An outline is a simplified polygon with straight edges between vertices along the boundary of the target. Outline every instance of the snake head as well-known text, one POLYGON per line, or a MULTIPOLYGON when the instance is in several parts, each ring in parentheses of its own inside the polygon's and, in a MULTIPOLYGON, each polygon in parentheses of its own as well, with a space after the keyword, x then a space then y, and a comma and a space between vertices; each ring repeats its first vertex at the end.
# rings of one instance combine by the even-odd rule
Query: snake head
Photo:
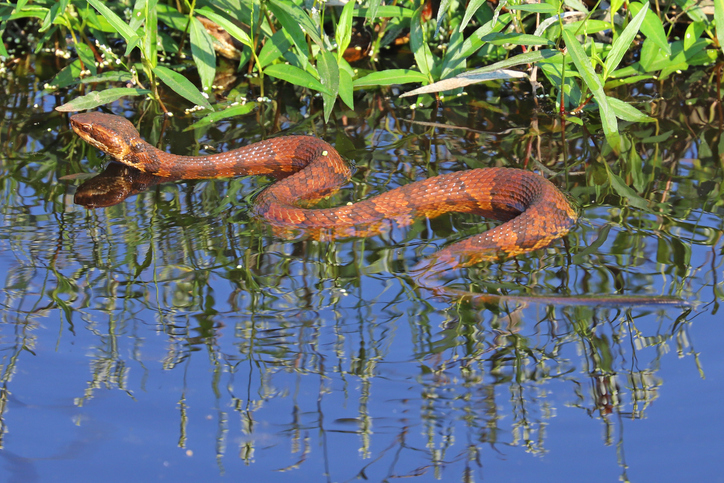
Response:
POLYGON ((96 112, 77 114, 71 117, 70 122, 72 128, 84 141, 121 161, 128 155, 138 150, 144 143, 132 123, 126 119, 118 116, 96 112))

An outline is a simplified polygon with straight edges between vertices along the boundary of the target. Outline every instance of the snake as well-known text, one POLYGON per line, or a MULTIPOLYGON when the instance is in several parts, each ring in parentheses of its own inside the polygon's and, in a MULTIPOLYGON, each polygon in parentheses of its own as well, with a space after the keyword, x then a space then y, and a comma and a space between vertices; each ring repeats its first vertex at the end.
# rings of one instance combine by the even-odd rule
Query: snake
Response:
POLYGON ((341 238, 375 236, 394 226, 406 226, 421 218, 432 218, 451 212, 472 213, 504 222, 486 231, 452 243, 437 251, 434 256, 436 266, 463 267, 481 262, 513 257, 546 247, 567 234, 576 224, 578 216, 574 203, 551 182, 533 171, 504 167, 479 168, 444 174, 409 183, 361 201, 331 208, 313 208, 312 204, 334 193, 351 178, 352 168, 333 147, 315 136, 291 135, 271 138, 221 153, 197 156, 174 155, 159 149, 144 141, 132 123, 124 117, 98 112, 74 114, 70 119, 71 127, 81 139, 111 156, 116 161, 147 174, 170 179, 210 179, 265 174, 276 181, 259 193, 253 204, 252 214, 279 230, 301 231, 312 238, 325 241, 341 238))

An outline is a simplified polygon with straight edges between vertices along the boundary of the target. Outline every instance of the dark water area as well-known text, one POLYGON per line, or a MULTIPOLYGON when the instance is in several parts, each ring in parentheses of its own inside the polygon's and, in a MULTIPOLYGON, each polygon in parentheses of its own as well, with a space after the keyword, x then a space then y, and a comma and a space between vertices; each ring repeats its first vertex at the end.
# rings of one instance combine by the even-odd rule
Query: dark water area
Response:
POLYGON ((88 209, 73 202, 79 186, 104 170, 109 160, 70 131, 68 116, 52 110, 79 92, 48 93, 36 82, 10 75, 3 79, 0 229, 0 478, 4 481, 93 481, 246 479, 252 481, 555 481, 722 481, 721 402, 724 397, 722 233, 722 141, 716 91, 701 75, 614 93, 658 119, 654 124, 619 123, 626 147, 620 155, 604 151, 594 116, 580 125, 547 115, 548 99, 537 103, 517 85, 489 85, 438 106, 411 108, 408 102, 376 93, 360 94, 356 112, 337 110, 325 126, 317 106, 286 92, 243 116, 187 131, 194 119, 180 111, 165 121, 150 103, 114 103, 107 110, 130 119, 149 142, 176 154, 215 153, 281 134, 313 134, 327 140, 356 165, 352 182, 321 205, 336 206, 438 174, 488 166, 528 167, 546 176, 580 205, 582 220, 567 237, 531 254, 442 273, 439 283, 459 293, 496 295, 504 298, 437 295, 416 287, 409 270, 441 247, 496 224, 471 215, 448 215, 372 237, 328 241, 281 237, 249 214, 254 195, 271 182, 263 178, 163 182, 110 207, 88 209))

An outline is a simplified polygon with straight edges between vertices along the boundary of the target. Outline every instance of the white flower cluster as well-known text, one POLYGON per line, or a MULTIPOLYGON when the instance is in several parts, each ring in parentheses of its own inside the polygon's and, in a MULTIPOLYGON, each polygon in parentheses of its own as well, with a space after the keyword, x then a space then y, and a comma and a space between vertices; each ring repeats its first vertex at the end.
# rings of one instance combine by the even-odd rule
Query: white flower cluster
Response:
POLYGON ((110 47, 100 43, 97 39, 95 42, 96 47, 100 50, 101 54, 102 62, 95 62, 96 67, 100 67, 109 66, 114 62, 118 65, 122 63, 121 59, 114 53, 110 47))
POLYGON ((185 113, 188 114, 198 111, 203 110, 206 108, 204 106, 196 105, 190 108, 186 109, 185 108, 185 113))

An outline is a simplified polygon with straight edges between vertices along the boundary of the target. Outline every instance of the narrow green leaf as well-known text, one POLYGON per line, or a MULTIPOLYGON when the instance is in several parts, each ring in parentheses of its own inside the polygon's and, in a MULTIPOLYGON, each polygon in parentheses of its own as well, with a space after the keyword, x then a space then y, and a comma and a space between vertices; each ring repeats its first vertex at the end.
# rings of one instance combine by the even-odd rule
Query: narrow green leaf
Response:
POLYGON ((266 41, 259 54, 258 57, 259 66, 263 68, 280 57, 291 48, 292 42, 288 35, 284 29, 280 29, 271 37, 266 41))
POLYGON ((267 75, 289 82, 293 84, 308 88, 322 93, 331 94, 329 90, 324 86, 319 81, 306 71, 294 66, 286 64, 275 64, 267 67, 264 71, 267 75))
POLYGON ((428 81, 428 77, 417 71, 405 69, 389 69, 389 70, 371 73, 361 78, 357 79, 353 82, 354 87, 372 87, 385 86, 410 83, 422 83, 428 81))
POLYGON ((442 25, 450 7, 452 0, 440 0, 438 7, 438 14, 437 14, 435 30, 433 36, 433 38, 437 39, 439 34, 440 29, 442 25))
POLYGON ((620 148, 620 134, 619 136, 616 117, 608 102, 600 77, 596 73, 583 47, 571 32, 564 30, 563 36, 568 52, 573 60, 579 73, 582 77, 584 81, 593 94, 600 111, 604 133, 608 142, 613 149, 618 152, 620 148))
MULTIPOLYGON (((414 12, 413 10, 407 8, 395 6, 380 6, 375 10, 368 8, 355 9, 354 17, 362 17, 371 19, 378 18, 409 18, 413 16, 414 12)), ((376 2, 379 6, 379 1, 376 2)))
POLYGON ((477 69, 461 74, 461 76, 474 75, 486 73, 501 69, 505 69, 516 66, 526 64, 542 61, 547 59, 552 60, 556 57, 563 57, 559 51, 550 49, 543 49, 538 51, 534 51, 517 55, 482 68, 477 69))
POLYGON ((216 57, 213 45, 213 40, 201 23, 197 18, 193 18, 190 27, 190 39, 193 58, 199 74, 203 91, 209 91, 213 82, 216 71, 216 57))
POLYGON ((557 13, 557 8, 551 4, 545 3, 531 3, 529 4, 513 5, 509 5, 508 8, 510 10, 517 10, 535 13, 542 13, 553 14, 557 13))
MULTIPOLYGON (((653 12, 649 10, 646 14, 643 22, 640 28, 642 32, 665 52, 671 55, 671 52, 667 37, 662 23, 658 16, 653 12)), ((636 16, 643 7, 642 3, 636 2, 629 3, 629 10, 636 16)))
POLYGON ((307 35, 322 49, 326 49, 326 47, 320 36, 319 28, 313 21, 305 10, 293 3, 289 2, 283 2, 279 0, 270 0, 269 5, 271 6, 275 6, 284 11, 295 21, 297 25, 304 29, 307 35))
POLYGON ((134 31, 119 17, 100 0, 87 0, 110 24, 115 30, 115 31, 121 35, 129 46, 137 44, 139 38, 135 31, 134 31))
POLYGON ((380 12, 381 8, 381 0, 369 0, 369 18, 375 18, 379 16, 385 16, 380 12))
MULTIPOLYGON (((38 30, 41 32, 45 32, 55 23, 59 16, 63 15, 69 3, 69 0, 62 0, 57 2, 51 7, 43 21, 40 29, 38 30)), ((23 11, 26 2, 21 2, 19 1, 16 7, 16 11, 23 11)))
POLYGON ((317 61, 317 69, 319 73, 321 82, 327 89, 329 93, 322 93, 324 104, 324 112, 325 122, 328 121, 339 91, 339 87, 340 77, 338 65, 335 57, 330 51, 321 51, 317 61))
POLYGON ((207 99, 186 77, 163 66, 158 65, 153 71, 160 80, 178 94, 196 105, 202 106, 207 109, 214 110, 207 99))
POLYGON ((719 44, 720 49, 724 52, 724 0, 714 0, 714 8, 715 6, 714 16, 716 28, 716 34, 717 40, 719 44))
POLYGON ((281 7, 279 3, 273 2, 269 2, 267 5, 282 26, 297 48, 297 51, 301 54, 298 58, 302 63, 301 68, 305 70, 308 63, 308 56, 309 48, 307 44, 306 36, 298 19, 298 15, 307 15, 304 11, 298 14, 296 18, 285 8, 281 7))
POLYGON ((144 10, 145 23, 144 32, 144 40, 142 46, 142 51, 145 61, 147 62, 151 69, 157 66, 158 60, 157 52, 158 48, 157 41, 158 30, 157 5, 157 0, 147 0, 144 10))
POLYGON ((230 107, 222 110, 210 113, 185 129, 185 131, 201 128, 227 118, 241 116, 247 114, 256 108, 256 102, 249 102, 247 103, 230 107))
POLYGON ((354 84, 351 75, 344 69, 340 69, 339 72, 340 79, 339 88, 339 96, 344 103, 351 109, 354 109, 354 101, 353 92, 354 84))
POLYGON ((692 22, 687 28, 683 39, 684 43, 684 50, 686 51, 690 49, 699 39, 703 33, 706 29, 706 24, 703 22, 692 22))
POLYGON ((649 9, 648 2, 631 21, 619 36, 613 43, 611 49, 606 57, 604 73, 606 77, 616 69, 633 41, 640 28, 649 9))
POLYGON ((410 34, 410 45, 419 70, 424 74, 429 77, 433 66, 433 61, 432 54, 427 43, 424 39, 424 34, 421 22, 421 16, 424 6, 420 6, 416 11, 411 21, 410 34))
POLYGON ((335 33, 335 39, 337 43, 337 57, 339 61, 343 57, 344 52, 349 45, 351 40, 352 28, 352 20, 354 12, 355 1, 348 1, 341 12, 335 33))
POLYGON ((620 119, 631 122, 654 122, 654 119, 646 115, 628 103, 617 98, 609 96, 608 101, 616 116, 620 119))
POLYGON ((69 112, 92 109, 102 105, 107 104, 125 96, 138 96, 152 93, 148 90, 133 88, 112 88, 101 91, 95 91, 83 96, 76 98, 69 102, 55 108, 58 111, 65 112, 69 112))
POLYGON ((541 45, 556 46, 553 42, 543 37, 529 34, 507 33, 502 33, 496 32, 487 35, 480 39, 484 42, 489 42, 495 45, 513 44, 514 45, 543 46, 541 45))
POLYGON ((473 16, 482 5, 485 4, 486 0, 472 0, 468 3, 463 19, 459 28, 459 32, 463 32, 463 31, 473 16))
POLYGON ((196 12, 205 16, 217 24, 225 30, 232 36, 248 47, 252 47, 252 43, 251 39, 246 32, 239 27, 230 20, 218 14, 206 7, 196 10, 196 12))

